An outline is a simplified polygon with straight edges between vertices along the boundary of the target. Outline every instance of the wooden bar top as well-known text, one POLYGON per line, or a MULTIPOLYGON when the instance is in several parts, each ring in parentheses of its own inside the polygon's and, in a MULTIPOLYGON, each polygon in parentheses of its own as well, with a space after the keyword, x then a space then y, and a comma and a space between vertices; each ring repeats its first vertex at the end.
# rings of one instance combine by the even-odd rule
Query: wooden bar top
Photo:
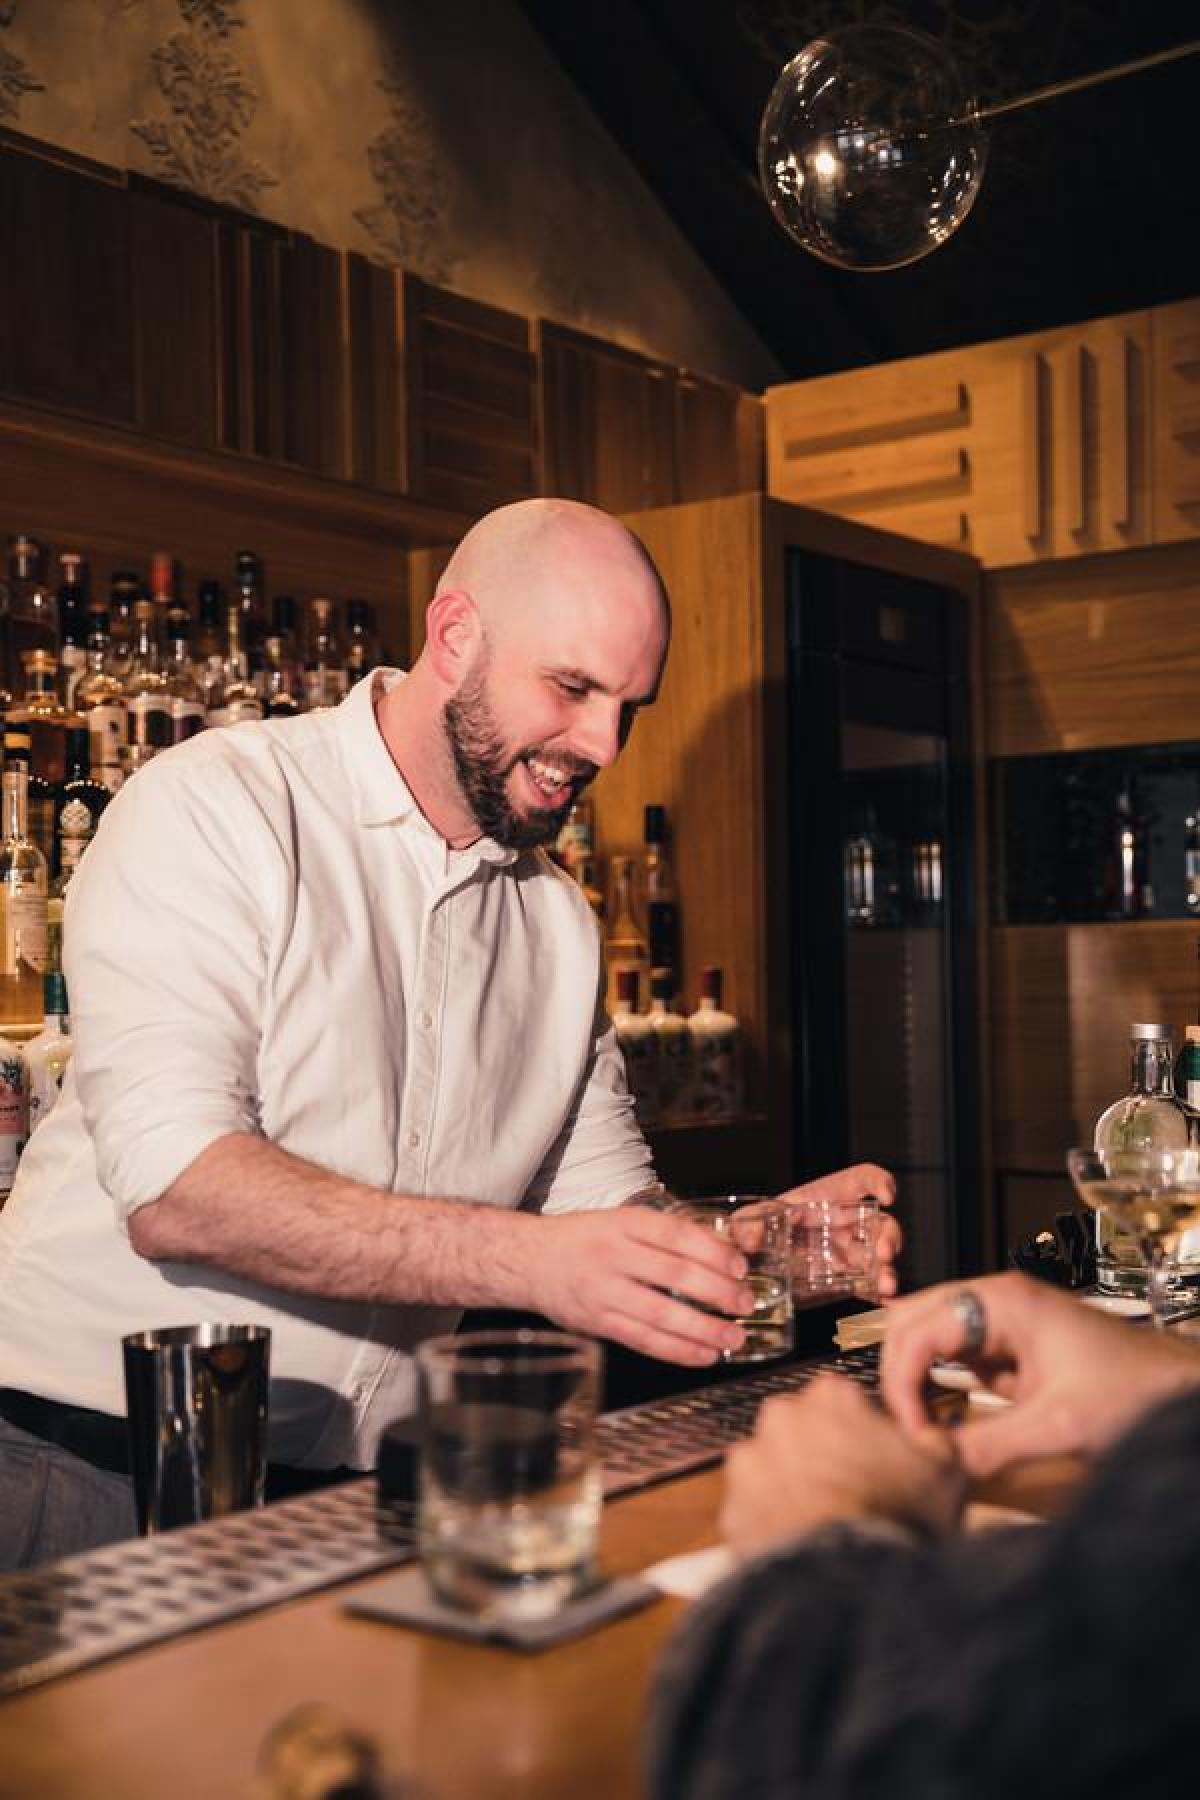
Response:
MULTIPOLYGON (((381 1578, 374 1576, 127 1656, 0 1703, 0 1795, 29 1800, 215 1800, 267 1800, 254 1775, 265 1735, 294 1709, 316 1701, 377 1743, 397 1795, 406 1800, 617 1800, 640 1794, 642 1720, 652 1670, 684 1604, 668 1598, 560 1648, 538 1653, 471 1645, 349 1615, 343 1602, 381 1578)), ((714 1470, 655 1487, 605 1506, 602 1535, 603 1566, 612 1573, 639 1571, 657 1560, 714 1542, 721 1472, 714 1470)), ((1070 1467, 1048 1464, 1032 1478, 988 1491, 992 1519, 1009 1507, 1052 1513, 1073 1484, 1070 1467)))

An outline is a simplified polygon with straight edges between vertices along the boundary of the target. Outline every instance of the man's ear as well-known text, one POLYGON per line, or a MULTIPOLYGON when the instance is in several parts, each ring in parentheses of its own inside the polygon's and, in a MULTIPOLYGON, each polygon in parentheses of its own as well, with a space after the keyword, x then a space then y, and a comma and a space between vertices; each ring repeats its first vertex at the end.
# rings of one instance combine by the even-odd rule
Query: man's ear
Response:
POLYGON ((440 681, 453 690, 457 690, 482 645, 482 625, 476 605, 470 595, 460 590, 449 590, 436 595, 427 608, 425 650, 440 681))

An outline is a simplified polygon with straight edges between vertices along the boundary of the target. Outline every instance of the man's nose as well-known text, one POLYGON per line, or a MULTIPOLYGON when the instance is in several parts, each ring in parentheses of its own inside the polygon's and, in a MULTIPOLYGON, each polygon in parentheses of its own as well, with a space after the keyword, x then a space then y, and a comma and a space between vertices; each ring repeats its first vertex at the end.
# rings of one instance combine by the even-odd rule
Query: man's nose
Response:
POLYGON ((616 759, 621 747, 621 709, 619 704, 598 695, 593 695, 584 717, 577 722, 573 736, 573 747, 579 755, 601 768, 607 767, 616 759))

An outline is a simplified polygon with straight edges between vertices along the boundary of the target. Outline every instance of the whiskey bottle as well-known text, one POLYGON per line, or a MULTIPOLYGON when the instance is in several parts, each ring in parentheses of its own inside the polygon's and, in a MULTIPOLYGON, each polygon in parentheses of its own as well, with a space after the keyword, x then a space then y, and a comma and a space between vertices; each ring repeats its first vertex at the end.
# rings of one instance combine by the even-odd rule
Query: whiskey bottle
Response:
POLYGON ((89 762, 89 731, 81 726, 68 730, 66 755, 67 773, 56 798, 56 822, 57 844, 56 872, 51 885, 52 898, 63 895, 95 833, 101 815, 111 796, 109 787, 91 778, 89 762))
POLYGON ((174 743, 183 742, 205 726, 205 707, 190 652, 190 618, 185 608, 172 606, 167 613, 168 648, 164 673, 169 701, 174 743))
POLYGON ((636 1010, 637 980, 634 970, 626 968, 619 971, 616 978, 616 994, 612 1015, 614 1030, 624 1058, 628 1088, 635 1104, 636 1117, 643 1128, 653 1125, 658 1119, 657 1038, 653 1024, 636 1010))
POLYGON ((59 690, 63 706, 68 712, 73 710, 76 687, 87 667, 85 612, 85 591, 83 581, 83 558, 75 552, 66 552, 59 557, 62 577, 57 596, 59 690))
POLYGON ((265 703, 266 716, 270 718, 295 717, 302 709, 300 698, 293 685, 291 662, 287 655, 285 641, 282 636, 273 633, 265 640, 266 672, 265 703))
POLYGON ((649 955, 652 968, 667 970, 674 982, 673 994, 678 991, 679 949, 679 916, 674 876, 666 852, 667 827, 665 809, 660 805, 647 805, 644 812, 644 874, 649 955))
POLYGON ((127 777, 174 742, 174 725, 166 677, 161 665, 157 635, 157 610, 153 601, 141 599, 134 604, 134 640, 129 669, 122 686, 126 710, 128 742, 124 749, 124 769, 127 777))
POLYGON ((311 600, 309 611, 308 647, 306 652, 304 681, 306 710, 320 710, 338 705, 347 691, 345 670, 342 664, 334 628, 332 601, 322 597, 311 600))
POLYGON ((23 659, 26 675, 24 699, 9 709, 9 723, 27 730, 30 740, 33 773, 53 783, 61 781, 64 771, 66 722, 69 717, 57 694, 57 659, 46 650, 32 650, 25 653, 23 659))
POLYGON ((6 736, 6 761, 0 781, 3 817, 3 837, 0 843, 0 1030, 6 1037, 32 1037, 42 1016, 42 978, 47 950, 47 858, 27 834, 27 763, 11 749, 6 736))
POLYGON ((31 771, 31 742, 27 726, 11 719, 4 731, 4 762, 19 762, 27 772, 26 821, 28 833, 45 858, 48 870, 52 867, 54 858, 57 785, 31 771))
POLYGON ((607 1001, 610 1013, 615 1005, 617 976, 626 968, 633 972, 635 985, 633 1005, 636 1011, 642 977, 649 972, 646 938, 636 914, 633 890, 635 860, 629 856, 617 856, 612 859, 613 901, 610 916, 611 923, 606 941, 607 1001))
POLYGON ((119 788, 123 779, 121 751, 127 740, 127 719, 121 683, 109 668, 108 614, 97 607, 87 614, 87 666, 75 688, 75 708, 88 733, 90 768, 95 777, 112 793, 119 788))
POLYGON ((28 1076, 29 1136, 44 1121, 60 1096, 63 1081, 72 1052, 66 983, 61 970, 47 972, 43 979, 43 1023, 41 1031, 23 1047, 28 1076))
POLYGON ((263 718, 263 702, 251 680, 241 635, 244 612, 239 602, 235 600, 228 606, 226 619, 227 641, 220 685, 212 691, 213 704, 208 715, 209 726, 223 726, 263 718))
POLYGON ((665 1123, 677 1122, 691 1116, 693 1109, 691 1043, 687 1023, 672 1005, 675 983, 673 971, 656 967, 651 974, 651 1007, 646 1019, 656 1038, 657 1099, 660 1119, 665 1123))
POLYGON ((736 1017, 722 1008, 723 975, 720 967, 710 966, 702 970, 698 1007, 687 1020, 692 1052, 693 1103, 696 1115, 708 1119, 732 1118, 741 1114, 743 1102, 740 1025, 736 1017))

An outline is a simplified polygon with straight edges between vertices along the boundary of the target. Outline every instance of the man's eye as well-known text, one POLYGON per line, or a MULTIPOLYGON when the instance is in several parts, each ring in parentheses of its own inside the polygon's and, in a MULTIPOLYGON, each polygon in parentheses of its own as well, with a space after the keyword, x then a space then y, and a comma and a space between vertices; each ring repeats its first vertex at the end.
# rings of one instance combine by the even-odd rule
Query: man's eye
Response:
POLYGON ((583 684, 563 679, 558 679, 557 685, 562 693, 571 699, 580 699, 585 698, 588 690, 583 684))

